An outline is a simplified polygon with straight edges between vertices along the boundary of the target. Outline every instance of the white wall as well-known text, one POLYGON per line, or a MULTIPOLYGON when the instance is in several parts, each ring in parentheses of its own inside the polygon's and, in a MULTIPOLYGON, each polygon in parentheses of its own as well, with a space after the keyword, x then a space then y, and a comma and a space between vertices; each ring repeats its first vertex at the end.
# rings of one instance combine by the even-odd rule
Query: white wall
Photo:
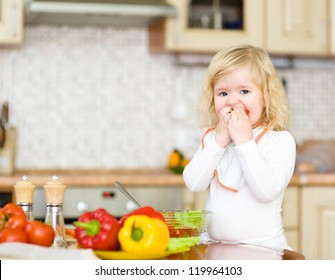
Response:
MULTIPOLYGON (((198 129, 194 108, 198 100, 206 67, 182 67, 175 64, 175 56, 171 54, 148 54, 147 29, 77 28, 38 27, 26 27, 25 44, 21 47, 10 49, 0 49, 0 101, 9 100, 11 113, 10 120, 18 129, 18 139, 17 168, 92 168, 141 167, 165 166, 169 152, 175 147, 182 148, 187 155, 191 155, 197 147, 202 132, 198 129), (185 103, 187 111, 185 116, 175 119, 173 115, 176 102, 185 103)), ((315 67, 279 70, 280 75, 286 78, 292 111, 291 131, 299 143, 306 139, 334 138, 335 104, 333 93, 335 86, 335 70, 324 67, 322 63, 315 67)))

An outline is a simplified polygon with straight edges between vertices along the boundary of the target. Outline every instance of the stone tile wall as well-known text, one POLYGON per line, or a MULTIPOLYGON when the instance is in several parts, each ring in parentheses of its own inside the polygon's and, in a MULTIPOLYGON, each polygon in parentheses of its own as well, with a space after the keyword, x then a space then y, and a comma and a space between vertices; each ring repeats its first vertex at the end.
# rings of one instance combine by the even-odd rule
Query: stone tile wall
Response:
MULTIPOLYGON (((84 168, 149 167, 166 166, 168 154, 175 147, 182 149, 187 156, 192 155, 199 143, 201 132, 198 128, 194 109, 199 97, 206 64, 187 67, 177 63, 177 57, 172 54, 149 54, 148 49, 147 29, 81 28, 39 26, 26 28, 25 42, 22 47, 11 49, 0 49, 0 102, 8 100, 10 104, 10 122, 18 129, 16 167, 21 168, 84 168)), ((335 69, 321 62, 311 67, 302 66, 291 69, 279 69, 280 75, 286 79, 292 115, 290 129, 299 144, 308 139, 335 139, 334 125, 335 121, 334 109, 335 69)), ((186 56, 187 62, 207 61, 202 57, 186 56)))

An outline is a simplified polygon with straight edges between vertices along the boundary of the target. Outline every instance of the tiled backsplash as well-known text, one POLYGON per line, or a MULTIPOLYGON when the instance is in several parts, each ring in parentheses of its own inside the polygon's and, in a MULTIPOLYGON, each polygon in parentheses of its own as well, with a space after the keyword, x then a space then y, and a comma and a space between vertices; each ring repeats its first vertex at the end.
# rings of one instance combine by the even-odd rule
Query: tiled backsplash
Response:
MULTIPOLYGON (((182 149, 187 155, 191 155, 197 147, 201 132, 198 127, 194 108, 198 100, 206 67, 187 67, 176 64, 176 57, 172 54, 150 54, 148 50, 147 29, 82 28, 54 27, 26 27, 25 44, 21 47, 10 49, 0 49, 0 101, 8 100, 10 105, 10 121, 18 130, 16 167, 21 168, 85 168, 150 167, 165 166, 169 152, 175 147, 182 149)), ((335 86, 335 69, 319 67, 279 70, 281 76, 286 79, 292 115, 290 129, 299 144, 307 139, 326 139, 335 138, 334 126, 335 122, 335 105, 333 93, 335 86)))

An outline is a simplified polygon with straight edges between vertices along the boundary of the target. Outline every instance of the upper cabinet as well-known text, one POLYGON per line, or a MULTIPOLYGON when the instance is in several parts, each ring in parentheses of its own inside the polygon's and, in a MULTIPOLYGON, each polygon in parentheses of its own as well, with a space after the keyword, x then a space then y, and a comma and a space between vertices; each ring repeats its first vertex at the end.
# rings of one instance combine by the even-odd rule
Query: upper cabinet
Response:
POLYGON ((0 45, 10 45, 21 44, 23 40, 23 9, 24 3, 23 5, 23 0, 0 0, 0 45))
POLYGON ((325 55, 330 54, 329 26, 330 14, 328 17, 328 0, 266 0, 266 33, 265 47, 270 53, 279 54, 319 55, 325 55))
POLYGON ((169 51, 174 52, 196 52, 215 53, 220 49, 240 44, 250 44, 264 48, 271 54, 285 55, 320 56, 335 55, 335 47, 335 0, 251 0, 166 0, 177 8, 178 14, 177 18, 169 18, 150 27, 149 42, 151 52, 169 51))
POLYGON ((162 22, 156 23, 150 27, 149 37, 150 52, 170 51, 177 52, 194 52, 211 53, 232 45, 248 43, 259 46, 264 46, 262 28, 264 25, 264 0, 255 0, 251 1, 243 0, 206 0, 168 0, 166 1, 177 8, 178 16, 174 18, 168 18, 162 22))

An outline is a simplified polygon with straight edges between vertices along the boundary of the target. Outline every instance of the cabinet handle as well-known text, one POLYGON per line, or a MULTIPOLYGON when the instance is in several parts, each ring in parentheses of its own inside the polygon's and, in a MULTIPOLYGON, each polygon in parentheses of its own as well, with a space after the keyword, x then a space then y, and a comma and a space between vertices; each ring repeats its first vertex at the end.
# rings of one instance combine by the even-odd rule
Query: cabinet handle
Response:
POLYGON ((320 26, 321 46, 324 50, 325 49, 327 45, 327 29, 326 20, 324 19, 323 18, 320 22, 320 26))
POLYGON ((12 32, 13 38, 16 38, 18 35, 18 10, 17 3, 14 3, 11 9, 11 13, 12 27, 12 32))

